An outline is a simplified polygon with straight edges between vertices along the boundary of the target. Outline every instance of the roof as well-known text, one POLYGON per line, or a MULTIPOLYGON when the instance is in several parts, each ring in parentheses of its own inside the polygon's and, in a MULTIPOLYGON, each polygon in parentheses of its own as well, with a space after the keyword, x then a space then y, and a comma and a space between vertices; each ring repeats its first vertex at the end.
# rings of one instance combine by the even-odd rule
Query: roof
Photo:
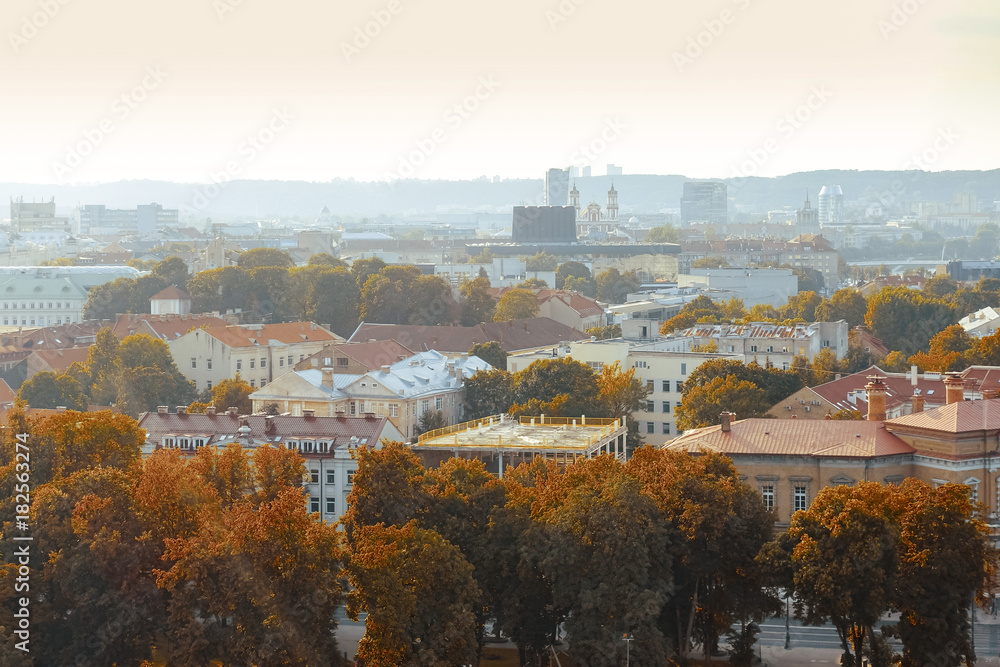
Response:
POLYGON ((413 350, 435 350, 448 354, 466 353, 476 344, 497 341, 505 351, 510 352, 540 348, 568 341, 590 339, 584 333, 546 317, 481 324, 475 327, 403 325, 361 323, 348 342, 356 342, 393 339, 413 350))
POLYGON ((168 341, 178 338, 194 328, 209 327, 226 327, 229 322, 214 315, 206 314, 188 315, 170 314, 155 315, 145 314, 124 314, 119 316, 113 328, 114 333, 120 340, 135 333, 145 333, 143 325, 154 332, 160 339, 168 341))
POLYGON ((150 300, 191 300, 190 295, 174 285, 171 285, 151 297, 150 300))
POLYGON ((0 378, 0 405, 7 405, 13 403, 16 398, 16 394, 10 387, 4 379, 0 378))
POLYGON ((73 362, 86 363, 88 357, 89 347, 70 348, 49 350, 35 350, 31 356, 35 356, 55 371, 65 371, 73 362))
POLYGON ((28 351, 35 349, 52 349, 73 347, 94 342, 101 325, 93 321, 89 322, 59 325, 6 333, 0 336, 0 341, 4 345, 18 346, 28 351))
POLYGON ((962 401, 931 410, 903 416, 888 421, 885 426, 892 431, 906 431, 912 429, 925 429, 950 433, 954 434, 993 430, 1000 430, 1000 398, 990 400, 962 401))
POLYGON ((414 351, 391 339, 382 341, 350 343, 338 343, 324 347, 321 351, 307 357, 304 361, 308 362, 313 359, 331 355, 334 350, 351 358, 366 367, 369 371, 379 369, 384 365, 390 365, 414 355, 414 351))
POLYGON ((684 337, 739 338, 747 339, 764 338, 784 339, 795 338, 807 338, 817 333, 817 325, 804 323, 788 325, 781 325, 770 323, 750 323, 743 325, 715 324, 707 324, 699 325, 680 331, 676 335, 684 337))
MULTIPOLYGON (((595 300, 578 292, 570 290, 562 290, 547 288, 527 290, 534 293, 540 305, 544 304, 549 301, 556 300, 560 301, 578 313, 582 317, 586 317, 603 314, 604 310, 595 300)), ((509 287, 490 288, 490 292, 493 297, 498 299, 508 292, 514 289, 526 289, 513 286, 509 287)))
MULTIPOLYGON (((875 375, 881 376, 886 386, 886 407, 890 409, 909 401, 914 394, 914 387, 907 373, 888 373, 873 365, 864 370, 811 388, 817 395, 842 410, 856 410, 867 414, 867 394, 864 386, 868 383, 868 376, 875 375)), ((946 399, 944 376, 939 373, 918 374, 916 387, 924 398, 926 405, 939 404, 943 405, 946 399)))
POLYGON ((663 445, 668 449, 696 453, 703 448, 731 455, 775 455, 832 458, 866 458, 910 454, 916 450, 890 432, 882 422, 839 420, 762 419, 755 418, 732 422, 730 433, 723 432, 720 425, 690 431, 663 445))
POLYGON ((343 339, 332 332, 312 322, 294 322, 251 326, 224 326, 212 327, 205 329, 207 333, 229 347, 238 348, 253 347, 272 344, 288 344, 301 343, 307 341, 339 341, 343 339))
MULTIPOLYGON (((249 426, 253 446, 267 443, 278 446, 289 439, 311 438, 331 440, 333 448, 357 444, 376 444, 383 436, 401 440, 402 436, 386 417, 312 417, 280 415, 269 418, 264 415, 243 416, 249 426), (273 424, 272 430, 268 431, 268 420, 273 424), (351 438, 358 439, 352 443, 351 438)), ((147 431, 147 442, 160 446, 163 436, 198 436, 206 438, 206 445, 226 445, 237 440, 241 417, 222 412, 216 415, 200 414, 162 414, 151 412, 140 415, 139 426, 147 431)))

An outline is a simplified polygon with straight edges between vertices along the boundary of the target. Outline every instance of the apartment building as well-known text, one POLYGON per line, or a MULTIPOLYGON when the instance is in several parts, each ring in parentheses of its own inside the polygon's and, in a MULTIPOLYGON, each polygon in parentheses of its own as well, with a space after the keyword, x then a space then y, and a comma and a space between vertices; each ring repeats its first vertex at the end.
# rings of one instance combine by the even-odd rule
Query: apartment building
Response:
POLYGON ((692 345, 705 346, 714 343, 718 352, 740 356, 746 364, 755 360, 762 365, 768 362, 776 367, 788 370, 795 356, 804 356, 811 361, 822 349, 830 349, 838 360, 847 354, 849 329, 846 321, 841 320, 836 322, 798 323, 790 325, 782 325, 771 323, 752 323, 741 325, 719 324, 701 324, 675 333, 667 339, 688 339, 692 345))

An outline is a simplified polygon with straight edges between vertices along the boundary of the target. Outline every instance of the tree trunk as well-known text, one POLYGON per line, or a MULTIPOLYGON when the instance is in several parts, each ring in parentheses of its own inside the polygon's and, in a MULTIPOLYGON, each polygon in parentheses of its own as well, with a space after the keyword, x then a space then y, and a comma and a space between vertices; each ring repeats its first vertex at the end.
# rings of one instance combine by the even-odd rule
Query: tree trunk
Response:
POLYGON ((693 633, 693 627, 696 610, 698 606, 698 593, 700 582, 700 578, 696 579, 688 621, 687 628, 684 638, 683 647, 683 656, 686 658, 687 653, 691 644, 691 637, 693 633))
POLYGON ((862 627, 859 634, 857 625, 855 625, 854 630, 855 630, 853 639, 855 664, 856 667, 863 667, 863 646, 866 632, 866 628, 862 627))

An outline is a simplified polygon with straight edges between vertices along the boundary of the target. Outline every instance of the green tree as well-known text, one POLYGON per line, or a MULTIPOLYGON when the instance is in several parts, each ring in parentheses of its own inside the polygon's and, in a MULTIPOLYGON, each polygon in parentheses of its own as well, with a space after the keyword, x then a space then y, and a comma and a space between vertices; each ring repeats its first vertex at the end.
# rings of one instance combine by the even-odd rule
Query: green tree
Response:
POLYGON ((461 325, 466 326, 475 326, 482 323, 493 321, 493 313, 496 306, 496 301, 489 291, 491 286, 488 278, 478 277, 462 284, 460 291, 463 298, 461 316, 461 325))
POLYGON ((505 370, 507 367, 507 353, 498 341, 490 341, 486 343, 477 343, 470 349, 469 354, 477 356, 491 365, 495 369, 505 370))
POLYGON ((308 317, 304 320, 329 324, 332 331, 344 337, 348 336, 356 329, 359 322, 359 313, 360 291, 352 274, 344 268, 337 267, 331 270, 322 270, 316 275, 307 291, 308 317))
POLYGON ((684 385, 685 392, 708 383, 717 378, 735 377, 739 380, 751 382, 764 391, 766 402, 773 405, 787 398, 804 386, 800 378, 793 372, 771 367, 765 367, 755 363, 745 364, 735 359, 713 359, 698 366, 689 376, 684 385))
POLYGON ((596 298, 603 302, 615 304, 624 303, 628 294, 638 291, 640 283, 634 272, 627 272, 623 276, 617 269, 611 268, 598 275, 596 281, 596 298))
POLYGON ((603 417, 605 408, 600 401, 600 390, 596 375, 590 366, 569 358, 537 360, 525 369, 513 375, 515 405, 510 410, 526 414, 545 414, 555 416, 580 416, 603 417))
POLYGON ((869 299, 866 317, 866 325, 889 349, 898 350, 907 355, 913 355, 922 348, 926 350, 932 336, 958 320, 953 307, 943 300, 927 298, 919 292, 905 287, 883 289, 869 299))
POLYGON ((36 408, 49 408, 64 407, 74 410, 87 411, 88 402, 80 384, 75 378, 67 374, 60 374, 44 371, 35 374, 21 386, 18 392, 18 398, 30 406, 36 408))
POLYGON ((418 420, 417 435, 443 428, 448 426, 447 419, 443 411, 435 410, 425 410, 418 420))
POLYGON ((833 322, 841 320, 846 320, 850 329, 865 323, 865 315, 867 311, 867 302, 860 292, 849 288, 837 290, 830 299, 825 299, 815 307, 814 314, 817 322, 833 322))
POLYGON ((650 229, 645 238, 644 241, 648 243, 680 243, 681 239, 680 230, 670 224, 666 224, 650 229))
POLYGON ((313 266, 328 266, 332 268, 340 268, 349 269, 349 265, 342 260, 328 253, 317 253, 310 256, 308 260, 308 265, 313 266))
POLYGON ((550 272, 555 271, 558 265, 558 259, 553 255, 548 253, 544 250, 526 259, 526 270, 530 272, 550 272))
POLYGON ((791 268, 793 273, 798 279, 798 288, 800 292, 822 292, 825 287, 825 280, 823 275, 819 270, 809 267, 792 267, 787 265, 783 268, 791 268))
POLYGON ((417 278, 409 291, 410 312, 408 320, 410 324, 416 324, 428 326, 453 324, 455 320, 454 313, 455 302, 452 296, 450 285, 441 277, 428 275, 417 278))
POLYGON ((220 268, 198 272, 188 280, 187 290, 192 299, 192 309, 196 312, 223 312, 236 309, 250 310, 251 306, 251 285, 248 271, 240 267, 229 266, 220 268))
POLYGON ((82 317, 87 320, 113 320, 121 313, 127 313, 135 300, 133 296, 136 280, 123 277, 94 287, 89 292, 84 307, 82 317))
POLYGON ((706 384, 695 386, 685 391, 680 405, 675 412, 677 428, 683 431, 718 424, 720 420, 720 414, 725 411, 736 414, 740 419, 764 416, 772 404, 767 402, 764 392, 756 385, 749 381, 739 380, 734 376, 723 378, 715 378, 706 384))
POLYGON ((167 285, 173 285, 183 290, 186 289, 186 284, 189 277, 188 267, 184 260, 176 256, 172 256, 154 264, 150 269, 152 275, 159 278, 167 285))
POLYGON ((273 322, 281 322, 288 318, 287 296, 289 292, 289 269, 279 266, 260 266, 249 270, 249 279, 250 301, 252 309, 266 321, 273 322))
POLYGON ((569 261, 559 265, 556 269, 556 289, 564 289, 567 278, 582 278, 588 281, 592 280, 592 275, 590 270, 583 263, 576 261, 569 261))
POLYGON ((286 269, 290 269, 295 265, 294 261, 287 252, 276 248, 261 247, 245 251, 240 254, 238 263, 239 267, 248 270, 264 267, 280 267, 286 269))
POLYGON ((533 318, 537 316, 539 311, 538 301, 535 294, 527 290, 514 288, 504 293, 496 306, 494 314, 494 321, 499 322, 533 318))
POLYGON ((693 261, 691 266, 695 269, 710 269, 729 268, 730 266, 728 262, 721 256, 706 256, 693 261))
POLYGON ((514 403, 513 384, 512 375, 503 367, 498 367, 493 370, 481 370, 465 380, 464 385, 466 393, 466 413, 469 420, 474 420, 508 412, 514 403))
POLYGON ((953 295, 959 288, 958 284, 945 275, 937 275, 927 280, 922 290, 931 297, 942 298, 953 295))

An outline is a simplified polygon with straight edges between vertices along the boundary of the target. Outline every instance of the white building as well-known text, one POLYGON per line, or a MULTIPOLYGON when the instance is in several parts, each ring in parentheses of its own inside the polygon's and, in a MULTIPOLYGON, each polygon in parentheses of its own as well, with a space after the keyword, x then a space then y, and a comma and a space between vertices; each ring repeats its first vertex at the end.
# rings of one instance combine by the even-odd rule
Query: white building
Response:
POLYGON ((459 423, 464 419, 464 378, 492 367, 477 356, 464 355, 456 360, 431 349, 365 374, 335 373, 333 368, 300 370, 285 374, 251 395, 254 412, 264 411, 269 404, 276 404, 279 412, 299 415, 312 410, 316 415, 331 416, 342 414, 353 416, 368 413, 389 418, 406 438, 415 437, 420 417, 430 410, 441 411, 448 425, 459 423))
POLYGON ((701 324, 678 332, 668 337, 667 341, 690 341, 692 345, 705 346, 714 343, 718 352, 738 356, 746 363, 756 361, 762 365, 768 362, 776 367, 788 370, 795 356, 803 356, 811 361, 822 349, 830 349, 838 360, 848 352, 848 323, 842 320, 836 322, 799 323, 788 325, 769 323, 750 323, 742 325, 718 324, 701 324))
POLYGON ((150 298, 151 315, 165 315, 169 314, 178 315, 186 315, 191 313, 192 301, 190 295, 175 286, 171 285, 150 298))
POLYGON ((699 287, 705 289, 723 291, 743 300, 744 306, 748 309, 759 303, 779 307, 786 305, 789 298, 798 294, 798 279, 790 269, 727 268, 720 269, 691 269, 690 273, 678 275, 677 283, 679 287, 699 287))
POLYGON ((1000 315, 991 307, 987 307, 962 318, 959 323, 968 335, 978 338, 989 336, 995 333, 1000 326, 1000 315))
POLYGON ((126 266, 27 266, 23 267, 0 267, 0 324, 7 326, 48 326, 82 322, 84 307, 91 289, 120 278, 136 278, 141 274, 137 269, 126 266))

